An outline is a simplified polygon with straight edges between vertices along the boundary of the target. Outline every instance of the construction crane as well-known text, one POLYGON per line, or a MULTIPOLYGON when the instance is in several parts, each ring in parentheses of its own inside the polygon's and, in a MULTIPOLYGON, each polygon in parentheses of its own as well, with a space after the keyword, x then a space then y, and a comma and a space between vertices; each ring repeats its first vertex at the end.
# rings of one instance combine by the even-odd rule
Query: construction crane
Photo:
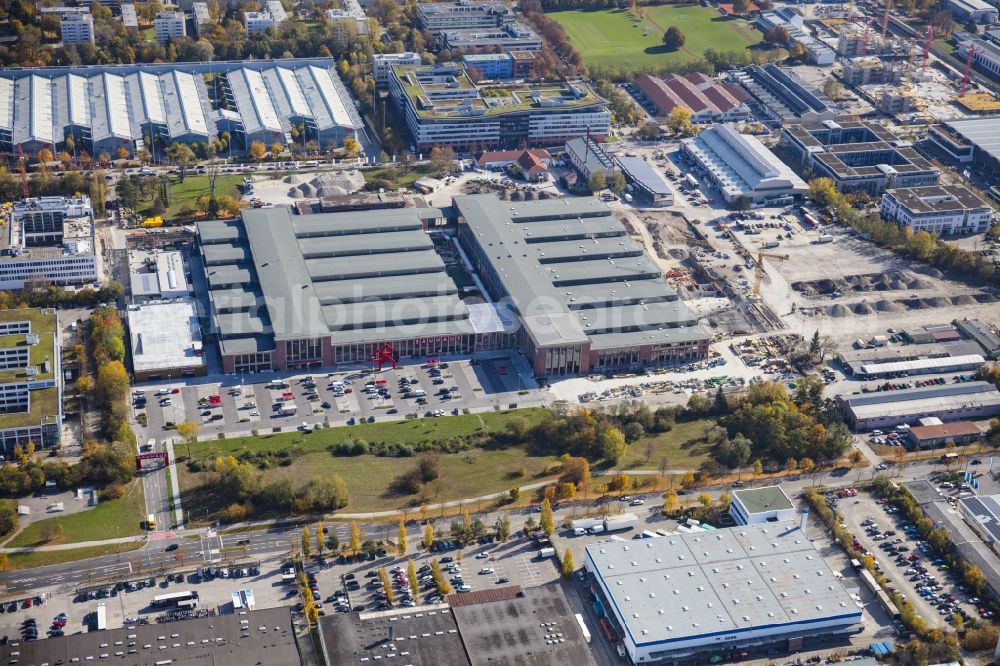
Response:
POLYGON ((753 290, 753 295, 759 298, 761 283, 764 275, 763 260, 769 258, 784 261, 789 260, 790 256, 786 254, 782 255, 772 253, 768 253, 761 249, 757 255, 757 262, 755 270, 755 274, 753 290))
POLYGON ((967 50, 967 56, 964 68, 960 91, 958 97, 964 96, 969 84, 974 56, 976 50, 975 45, 969 43, 967 50))
POLYGON ((925 74, 929 60, 930 50, 933 43, 934 35, 933 27, 928 26, 925 37, 921 65, 921 75, 925 74))

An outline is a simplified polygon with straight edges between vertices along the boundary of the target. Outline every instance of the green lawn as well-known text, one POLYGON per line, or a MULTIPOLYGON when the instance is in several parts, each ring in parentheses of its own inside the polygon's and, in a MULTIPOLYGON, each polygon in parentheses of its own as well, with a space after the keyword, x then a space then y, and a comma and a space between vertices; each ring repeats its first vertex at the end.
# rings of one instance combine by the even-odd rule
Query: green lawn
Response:
POLYGON ((546 14, 563 26, 571 42, 583 57, 585 64, 604 66, 628 65, 636 69, 648 68, 674 61, 697 59, 709 46, 721 51, 739 51, 760 41, 761 35, 747 21, 723 17, 715 8, 696 6, 672 6, 640 7, 641 17, 628 10, 611 10, 563 11, 546 14), (678 51, 668 52, 662 44, 663 33, 671 26, 679 26, 686 38, 685 46, 678 51))
POLYGON ((38 551, 26 553, 11 553, 9 557, 12 569, 18 570, 27 569, 83 560, 96 557, 134 551, 142 548, 145 544, 140 542, 134 543, 114 544, 53 551, 38 551))
MULTIPOLYGON (((207 175, 196 175, 188 174, 182 183, 178 177, 171 177, 169 187, 169 204, 164 215, 165 220, 173 219, 184 207, 192 210, 196 209, 196 202, 200 197, 209 195, 209 179, 207 175)), ((239 187, 242 183, 243 174, 220 174, 216 181, 216 196, 229 195, 238 200, 242 194, 239 187)), ((153 214, 149 208, 151 201, 141 203, 138 211, 140 215, 147 216, 153 214)))
POLYGON ((665 458, 666 464, 662 466, 668 469, 695 469, 709 456, 709 445, 705 438, 706 432, 716 424, 707 418, 693 421, 677 423, 670 431, 644 438, 630 445, 623 461, 619 468, 624 470, 636 468, 647 469, 657 469, 661 467, 661 463, 665 458))
POLYGON ((938 38, 934 40, 934 46, 943 53, 953 56, 957 48, 950 38, 938 38))
MULTIPOLYGON (((350 494, 349 513, 414 507, 424 501, 430 503, 479 496, 537 482, 546 478, 545 471, 558 457, 523 446, 471 450, 442 456, 440 481, 427 490, 424 497, 401 494, 391 489, 394 479, 415 464, 415 458, 393 458, 372 456, 342 457, 330 455, 326 446, 349 438, 404 443, 446 439, 484 429, 488 432, 502 430, 512 415, 524 416, 531 424, 541 418, 543 411, 538 408, 512 411, 371 424, 320 430, 309 434, 293 433, 197 443, 192 450, 193 457, 209 463, 217 456, 295 448, 299 452, 288 467, 274 466, 264 472, 265 482, 287 478, 297 484, 338 473, 345 480, 350 494)), ((632 444, 621 469, 643 468, 656 469, 664 457, 670 469, 695 469, 706 456, 704 435, 711 422, 704 420, 677 425, 669 432, 632 444)), ((185 506, 190 508, 191 520, 198 522, 214 519, 229 501, 213 492, 204 473, 191 473, 185 465, 178 465, 179 477, 185 506)))
POLYGON ((387 180, 393 183, 395 187, 399 187, 412 188, 414 182, 419 179, 431 175, 431 168, 427 165, 414 166, 406 167, 401 165, 376 168, 363 171, 366 182, 370 182, 374 180, 387 180))
POLYGON ((6 545, 10 547, 27 547, 45 544, 42 538, 43 526, 49 524, 61 525, 64 531, 64 537, 60 543, 69 543, 107 539, 136 535, 142 533, 141 524, 145 514, 144 496, 140 479, 135 479, 127 487, 125 496, 120 499, 100 502, 96 507, 77 513, 43 519, 30 524, 6 545))

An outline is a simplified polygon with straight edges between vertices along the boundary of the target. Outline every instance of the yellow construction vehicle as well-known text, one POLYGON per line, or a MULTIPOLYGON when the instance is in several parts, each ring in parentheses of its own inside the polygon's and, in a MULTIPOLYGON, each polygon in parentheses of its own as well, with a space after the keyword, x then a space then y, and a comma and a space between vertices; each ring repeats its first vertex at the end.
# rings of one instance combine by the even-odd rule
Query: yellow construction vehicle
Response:
POLYGON ((764 274, 763 259, 768 258, 784 261, 790 259, 789 254, 782 255, 770 253, 760 250, 757 255, 757 260, 754 279, 753 294, 757 298, 760 294, 760 288, 762 279, 764 274))

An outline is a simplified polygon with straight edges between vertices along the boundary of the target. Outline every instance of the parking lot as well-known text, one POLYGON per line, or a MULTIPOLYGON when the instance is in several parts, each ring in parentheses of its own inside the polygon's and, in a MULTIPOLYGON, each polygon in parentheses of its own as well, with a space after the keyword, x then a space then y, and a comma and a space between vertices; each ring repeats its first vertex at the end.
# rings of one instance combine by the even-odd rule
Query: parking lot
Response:
POLYGON ((231 382, 194 383, 139 390, 143 398, 133 401, 136 417, 144 413, 149 437, 159 440, 174 436, 176 424, 189 420, 198 424, 201 437, 214 437, 221 433, 234 434, 308 427, 320 424, 335 426, 386 420, 433 417, 492 409, 496 407, 541 405, 544 399, 523 359, 514 354, 470 359, 429 360, 376 371, 369 369, 298 375, 245 382, 242 378, 231 382), (528 396, 519 391, 532 391, 528 396))
POLYGON ((913 525, 898 516, 896 508, 864 493, 854 497, 841 498, 836 503, 838 513, 861 547, 875 556, 876 568, 929 624, 941 626, 951 622, 955 612, 967 618, 979 616, 976 601, 957 578, 951 574, 943 560, 936 555, 928 544, 920 540, 913 525))

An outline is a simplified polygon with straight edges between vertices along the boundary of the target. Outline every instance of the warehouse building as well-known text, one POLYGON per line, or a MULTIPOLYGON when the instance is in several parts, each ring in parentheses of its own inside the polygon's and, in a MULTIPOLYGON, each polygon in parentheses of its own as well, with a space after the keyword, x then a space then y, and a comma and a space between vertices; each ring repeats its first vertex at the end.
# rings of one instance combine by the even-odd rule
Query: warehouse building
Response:
POLYGON ((16 445, 25 446, 29 441, 40 447, 49 447, 59 444, 62 428, 62 406, 61 349, 56 311, 41 309, 14 309, 0 311, 0 449, 9 458, 16 445))
POLYGON ((662 272, 629 237, 607 207, 593 200, 545 200, 509 205, 490 195, 456 197, 450 209, 410 208, 380 210, 379 216, 356 212, 295 216, 285 207, 243 210, 241 220, 200 222, 198 232, 205 265, 213 335, 219 340, 225 372, 257 372, 368 361, 374 350, 390 345, 396 359, 449 354, 465 355, 500 349, 520 349, 539 376, 582 374, 592 369, 637 368, 686 362, 706 356, 709 337, 663 279, 662 272), (424 228, 428 221, 444 217, 457 219, 461 244, 492 301, 466 304, 424 228), (499 248, 516 246, 519 252, 499 255, 499 248))
POLYGON ((809 86, 802 81, 788 68, 781 68, 773 64, 762 66, 752 65, 740 70, 735 70, 729 74, 730 81, 742 87, 748 96, 748 104, 759 118, 779 124, 793 122, 809 122, 836 119, 840 114, 839 108, 821 92, 809 86))
POLYGON ((670 74, 661 78, 648 75, 640 75, 635 81, 635 85, 647 101, 654 106, 659 116, 669 116, 676 107, 685 108, 691 111, 691 122, 698 123, 731 122, 748 120, 749 110, 745 103, 747 95, 740 87, 732 83, 723 84, 700 72, 695 72, 687 75, 670 74))
POLYGON ((939 185, 910 188, 899 188, 886 191, 882 196, 880 212, 883 218, 915 232, 924 231, 937 235, 974 234, 986 232, 992 226, 994 215, 992 207, 966 187, 959 185, 939 185))
POLYGON ((951 356, 935 358, 921 358, 893 362, 873 363, 862 364, 858 376, 868 379, 877 379, 912 376, 924 374, 934 374, 964 372, 977 369, 985 363, 984 357, 978 354, 951 356))
POLYGON ((673 192, 666 180, 658 171, 642 158, 625 156, 616 159, 630 187, 631 194, 636 197, 638 205, 653 207, 665 207, 673 204, 673 192))
POLYGON ((160 380, 205 375, 207 370, 198 315, 193 301, 185 298, 168 301, 162 301, 130 306, 127 315, 130 337, 133 373, 136 382, 160 380))
POLYGON ((927 341, 923 344, 912 344, 895 346, 882 346, 860 349, 850 349, 838 352, 837 359, 846 375, 858 377, 862 375, 862 369, 864 365, 891 363, 921 359, 931 359, 951 357, 982 353, 979 346, 969 341, 943 342, 933 342, 933 336, 927 332, 927 341))
POLYGON ((868 121, 855 121, 835 122, 831 120, 819 123, 795 124, 782 127, 780 145, 789 152, 797 166, 811 169, 815 176, 832 178, 841 193, 862 192, 872 196, 877 196, 888 189, 938 185, 940 173, 928 160, 918 154, 908 141, 897 139, 889 130, 877 123, 868 121))
POLYGON ((389 85, 391 97, 402 115, 417 150, 426 151, 438 146, 448 146, 474 152, 560 145, 571 139, 589 134, 601 140, 610 130, 610 114, 603 100, 583 81, 567 82, 490 84, 480 88, 460 65, 449 63, 425 67, 393 66, 389 85))
POLYGON ((74 151, 115 157, 122 148, 130 154, 143 147, 153 151, 155 159, 163 159, 162 147, 171 143, 206 144, 225 130, 233 134, 232 152, 246 151, 253 140, 291 144, 291 125, 304 126, 305 133, 295 141, 316 139, 324 150, 342 145, 345 138, 362 132, 363 124, 350 96, 333 67, 333 60, 316 59, 305 63, 287 65, 264 61, 251 63, 211 63, 211 70, 218 78, 219 96, 209 96, 199 63, 149 66, 104 66, 97 68, 48 68, 45 77, 12 70, 0 75, 0 151, 35 153, 43 147, 63 151, 67 135, 74 139, 74 151), (154 139, 152 146, 145 146, 147 137, 154 139))
MULTIPOLYGON (((930 128, 929 137, 938 147, 955 156, 957 161, 967 163, 975 163, 976 169, 985 177, 1000 177, 1000 135, 996 131, 996 118, 975 118, 969 119, 946 121, 943 125, 930 128)), ((1000 48, 993 47, 997 54, 997 68, 993 72, 1000 77, 1000 48)), ((984 52, 977 47, 974 55, 978 59, 984 52)))
POLYGON ((796 520, 796 511, 791 501, 779 486, 767 486, 769 487, 739 489, 732 492, 729 512, 736 524, 742 525, 791 521, 796 520))
POLYGON ((996 551, 1000 550, 1000 495, 991 495, 987 496, 971 497, 958 500, 959 511, 966 523, 981 537, 983 541, 996 551))
POLYGON ((697 171, 717 188, 728 202, 744 197, 756 203, 804 196, 808 191, 808 186, 796 173, 769 150, 758 138, 740 133, 731 125, 719 124, 702 130, 699 135, 681 140, 681 153, 693 163, 697 171))
POLYGON ((910 444, 917 449, 926 449, 943 447, 950 444, 959 445, 964 445, 980 441, 983 436, 982 430, 974 423, 970 421, 961 421, 950 423, 944 423, 935 417, 927 419, 921 419, 921 425, 910 428, 906 431, 906 436, 910 444))
POLYGON ((972 382, 844 396, 838 395, 836 400, 850 426, 859 431, 878 429, 904 424, 917 424, 922 418, 935 416, 944 421, 989 419, 1000 414, 1000 392, 989 382, 974 381, 972 382))
POLYGON ((997 23, 1000 16, 996 7, 984 0, 946 0, 944 4, 952 13, 955 17, 956 21, 965 24, 971 21, 981 25, 991 25, 997 23))
POLYGON ((605 151, 603 146, 589 137, 581 137, 567 142, 565 146, 565 151, 570 163, 585 182, 589 180, 596 173, 602 173, 608 183, 613 175, 618 171, 618 167, 614 159, 605 151))
POLYGON ((783 652, 807 649, 810 638, 853 633, 862 619, 862 609, 796 522, 785 521, 633 541, 605 541, 585 546, 585 567, 597 580, 593 587, 599 604, 612 622, 632 663, 707 663, 722 659, 740 660, 739 652, 751 646, 783 652))
POLYGON ((963 334, 979 346, 986 357, 992 360, 1000 359, 1000 335, 988 324, 980 320, 974 319, 962 319, 953 321, 956 328, 963 334))

